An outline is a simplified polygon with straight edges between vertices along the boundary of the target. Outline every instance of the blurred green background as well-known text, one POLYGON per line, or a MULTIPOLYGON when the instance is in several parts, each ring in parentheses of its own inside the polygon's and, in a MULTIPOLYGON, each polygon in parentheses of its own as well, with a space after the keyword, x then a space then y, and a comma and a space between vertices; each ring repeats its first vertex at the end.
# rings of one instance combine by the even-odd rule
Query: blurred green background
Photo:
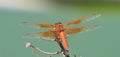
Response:
MULTIPOLYGON (((102 28, 93 30, 88 32, 86 32, 79 34, 72 35, 68 36, 68 40, 70 48, 70 52, 69 53, 71 57, 73 57, 74 53, 78 57, 119 57, 120 49, 120 26, 120 3, 118 2, 76 2, 63 2, 65 1, 60 2, 56 1, 48 2, 44 2, 44 4, 38 5, 34 5, 40 2, 35 3, 37 2, 32 3, 33 2, 32 0, 28 1, 29 0, 24 1, 20 0, 25 3, 23 3, 23 4, 19 2, 15 2, 13 3, 17 3, 12 7, 10 4, 14 2, 6 2, 8 3, 9 7, 5 4, 0 4, 1 5, 0 8, 0 57, 37 57, 35 56, 42 57, 49 57, 49 56, 44 54, 38 53, 32 53, 31 49, 29 49, 25 48, 25 46, 26 42, 30 42, 43 50, 47 51, 52 52, 59 50, 61 50, 60 49, 57 44, 58 43, 52 42, 50 42, 39 39, 39 37, 27 36, 24 34, 31 32, 33 32, 46 31, 50 29, 39 28, 32 26, 23 24, 20 22, 27 22, 46 23, 54 23, 59 21, 65 23, 69 21, 83 17, 93 13, 98 13, 103 15, 95 20, 92 20, 89 22, 82 23, 74 26, 72 27, 77 27, 90 25, 90 26, 94 25, 98 25, 102 26, 102 28), (25 6, 26 7, 22 6, 20 4, 25 5, 25 6), (26 6, 27 3, 28 6, 26 6), (20 8, 19 5, 21 6, 20 8), (30 1, 31 3, 29 3, 30 1), (51 4, 48 4, 49 3, 51 4), (31 6, 32 5, 34 6, 31 6)), ((51 56, 54 57, 62 57, 62 55, 54 55, 56 56, 51 56)), ((4 2, 2 0, 0 2, 4 2)), ((6 3, 5 0, 4 3, 6 3)))

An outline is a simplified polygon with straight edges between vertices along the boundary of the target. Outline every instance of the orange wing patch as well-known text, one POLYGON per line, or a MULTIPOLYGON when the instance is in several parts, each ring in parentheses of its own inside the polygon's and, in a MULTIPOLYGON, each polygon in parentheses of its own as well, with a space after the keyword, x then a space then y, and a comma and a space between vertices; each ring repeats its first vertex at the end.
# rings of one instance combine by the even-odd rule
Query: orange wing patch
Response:
POLYGON ((55 36, 53 32, 51 31, 48 31, 44 32, 40 32, 28 33, 28 35, 37 35, 48 38, 55 38, 55 36))
POLYGON ((79 33, 89 28, 93 28, 95 26, 84 26, 86 27, 74 28, 66 28, 65 31, 66 34, 74 34, 79 33))
POLYGON ((46 28, 54 28, 55 25, 53 24, 37 24, 30 22, 22 22, 26 24, 31 24, 35 26, 46 28))
POLYGON ((90 18, 100 16, 97 14, 92 14, 88 16, 85 16, 85 17, 75 20, 73 20, 65 24, 64 25, 64 26, 68 26, 81 23, 81 22, 90 18))

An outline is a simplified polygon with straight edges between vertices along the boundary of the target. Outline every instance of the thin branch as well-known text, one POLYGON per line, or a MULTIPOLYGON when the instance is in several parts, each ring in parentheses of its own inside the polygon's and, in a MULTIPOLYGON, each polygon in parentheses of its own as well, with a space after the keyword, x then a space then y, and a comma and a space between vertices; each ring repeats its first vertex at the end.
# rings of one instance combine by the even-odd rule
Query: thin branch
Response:
MULTIPOLYGON (((39 48, 35 46, 30 43, 26 43, 26 48, 31 48, 35 51, 37 51, 44 54, 51 55, 56 55, 61 53, 62 55, 63 53, 63 57, 70 57, 67 50, 65 49, 62 43, 59 38, 56 38, 56 40, 53 40, 57 42, 61 49, 61 51, 53 52, 48 52, 44 51, 39 48)), ((45 38, 44 40, 46 40, 45 38)), ((43 38, 42 37, 42 39, 43 39, 43 38)), ((47 38, 47 40, 48 40, 48 39, 47 38)))
POLYGON ((56 55, 62 53, 58 51, 59 52, 48 52, 44 51, 37 47, 36 47, 30 43, 26 43, 26 48, 32 48, 34 50, 44 54, 51 55, 56 55))

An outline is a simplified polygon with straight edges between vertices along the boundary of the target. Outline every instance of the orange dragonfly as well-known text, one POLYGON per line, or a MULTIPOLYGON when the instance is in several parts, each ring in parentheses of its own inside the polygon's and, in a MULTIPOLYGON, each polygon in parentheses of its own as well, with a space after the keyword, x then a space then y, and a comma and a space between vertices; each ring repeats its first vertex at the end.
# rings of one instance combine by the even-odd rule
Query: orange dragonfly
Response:
POLYGON ((31 33, 29 34, 37 34, 44 37, 53 38, 57 38, 55 37, 59 38, 60 38, 60 39, 63 44, 64 48, 68 51, 69 51, 69 47, 67 39, 66 40, 66 35, 79 33, 80 32, 86 30, 86 29, 96 27, 94 26, 87 26, 75 28, 65 28, 65 26, 68 26, 81 23, 83 21, 93 17, 97 17, 100 15, 93 14, 92 15, 86 16, 86 17, 74 20, 71 21, 65 24, 63 24, 60 22, 58 22, 54 24, 39 24, 38 22, 38 24, 30 22, 22 22, 26 24, 31 24, 35 26, 46 28, 55 28, 55 29, 43 32, 39 32, 31 33))

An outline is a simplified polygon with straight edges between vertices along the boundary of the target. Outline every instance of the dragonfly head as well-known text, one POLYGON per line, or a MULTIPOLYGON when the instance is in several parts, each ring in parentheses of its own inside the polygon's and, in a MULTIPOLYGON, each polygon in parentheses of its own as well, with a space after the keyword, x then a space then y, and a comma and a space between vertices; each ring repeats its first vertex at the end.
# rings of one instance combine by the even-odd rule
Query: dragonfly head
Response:
POLYGON ((56 24, 55 22, 55 25, 62 24, 61 22, 57 22, 56 24))

